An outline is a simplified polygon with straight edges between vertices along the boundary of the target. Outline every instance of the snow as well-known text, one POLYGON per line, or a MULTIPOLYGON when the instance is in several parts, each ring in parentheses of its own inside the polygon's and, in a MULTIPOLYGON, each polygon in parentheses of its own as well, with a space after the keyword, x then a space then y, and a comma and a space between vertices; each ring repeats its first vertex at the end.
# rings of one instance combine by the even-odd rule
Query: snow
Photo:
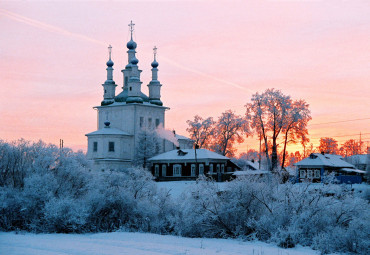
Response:
MULTIPOLYGON (((197 185, 196 181, 169 181, 167 182, 157 182, 157 187, 160 189, 166 189, 169 193, 174 199, 178 198, 184 192, 191 192, 192 189, 196 187, 194 186, 197 185)), ((215 182, 214 184, 217 186, 220 191, 225 190, 227 186, 230 183, 226 182, 215 182)))
MULTIPOLYGON (((194 160, 195 158, 195 150, 193 149, 181 149, 182 151, 186 153, 186 154, 182 156, 178 155, 178 150, 174 150, 166 152, 156 156, 149 159, 150 161, 161 160, 179 160, 177 159, 184 160, 194 160)), ((229 158, 206 149, 197 149, 197 159, 216 159, 229 160, 229 158)))
POLYGON ((64 255, 68 254, 81 255, 113 255, 117 254, 124 255, 180 255, 184 254, 191 255, 211 255, 215 254, 222 255, 237 255, 241 254, 246 255, 278 254, 285 255, 303 255, 320 254, 309 248, 299 247, 288 249, 283 249, 272 244, 268 244, 261 242, 244 242, 240 240, 222 239, 194 238, 189 238, 142 233, 115 232, 113 233, 83 234, 30 234, 0 233, 0 253, 10 255, 64 255))
POLYGON ((131 135, 121 130, 114 128, 109 127, 105 127, 101 129, 90 133, 86 134, 86 136, 99 135, 118 135, 131 136, 131 135))

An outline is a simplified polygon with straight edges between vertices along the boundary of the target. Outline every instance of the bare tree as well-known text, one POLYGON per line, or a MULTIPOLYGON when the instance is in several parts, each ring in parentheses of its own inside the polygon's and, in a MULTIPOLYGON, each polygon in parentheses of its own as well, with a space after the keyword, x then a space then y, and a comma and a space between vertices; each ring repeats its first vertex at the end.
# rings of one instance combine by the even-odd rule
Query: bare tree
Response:
POLYGON ((252 102, 245 105, 247 110, 246 117, 251 120, 251 126, 255 131, 255 133, 261 134, 265 144, 268 145, 268 140, 270 137, 272 141, 271 162, 269 157, 268 146, 265 146, 265 153, 268 160, 268 165, 271 171, 276 171, 278 162, 277 145, 278 147, 277 140, 281 132, 284 131, 285 124, 285 120, 288 114, 288 109, 292 108, 292 101, 290 97, 285 95, 279 90, 272 89, 268 89, 261 94, 257 93, 253 95, 251 100, 252 102))
POLYGON ((242 143, 244 139, 243 135, 247 135, 250 133, 247 120, 241 116, 237 115, 231 110, 226 110, 228 111, 223 112, 219 118, 215 125, 214 141, 213 148, 216 152, 226 156, 233 156, 236 150, 234 147, 235 142, 242 143))
POLYGON ((156 132, 155 131, 147 130, 142 130, 139 134, 138 138, 138 142, 139 144, 135 153, 135 157, 134 164, 137 166, 141 166, 144 168, 148 167, 147 166, 147 160, 152 157, 158 154, 159 152, 159 139, 156 132))
POLYGON ((209 148, 211 144, 212 137, 214 133, 214 128, 215 122, 212 117, 208 117, 207 119, 203 119, 201 116, 198 115, 194 116, 194 121, 188 120, 187 119, 187 123, 189 126, 186 130, 189 132, 191 140, 192 138, 198 146, 200 148, 209 148))

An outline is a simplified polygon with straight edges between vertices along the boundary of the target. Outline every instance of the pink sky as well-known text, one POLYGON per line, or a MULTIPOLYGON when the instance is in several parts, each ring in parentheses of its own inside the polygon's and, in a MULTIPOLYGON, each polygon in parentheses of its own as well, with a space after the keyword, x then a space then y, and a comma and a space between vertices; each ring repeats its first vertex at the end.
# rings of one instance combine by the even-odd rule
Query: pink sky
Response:
MULTIPOLYGON (((47 142, 58 144, 60 138, 64 139, 65 146, 86 150, 87 139, 83 134, 96 130, 96 112, 91 108, 101 103, 103 91, 102 84, 106 78, 107 45, 113 45, 114 79, 117 84, 117 93, 121 92, 122 76, 120 71, 127 63, 126 43, 129 39, 128 24, 132 19, 136 25, 135 37, 143 83, 142 90, 147 94, 147 85, 150 80, 150 67, 153 45, 158 46, 159 79, 162 84, 162 102, 172 109, 166 113, 166 126, 186 136, 186 121, 196 115, 217 117, 228 108, 244 115, 244 106, 255 92, 261 92, 268 88, 278 88, 295 99, 304 98, 310 105, 313 124, 359 119, 363 120, 309 126, 312 141, 316 146, 320 137, 332 136, 341 143, 350 138, 358 138, 361 131, 365 141, 370 141, 370 1, 175 1, 67 2, 4 2, 0 2, 0 81, 2 92, 0 96, 0 139, 11 141, 22 137, 28 140, 42 139, 47 142)), ((239 153, 248 148, 257 148, 256 138, 249 138, 239 148, 239 153)))

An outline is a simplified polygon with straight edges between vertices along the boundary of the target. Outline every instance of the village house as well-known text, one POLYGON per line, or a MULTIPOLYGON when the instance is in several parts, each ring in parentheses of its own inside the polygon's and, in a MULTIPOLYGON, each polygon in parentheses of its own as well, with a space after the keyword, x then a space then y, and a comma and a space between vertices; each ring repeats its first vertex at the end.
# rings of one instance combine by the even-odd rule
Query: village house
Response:
POLYGON ((311 153, 310 156, 294 164, 298 169, 297 178, 299 182, 305 181, 320 182, 324 182, 329 174, 334 174, 336 179, 341 183, 361 183, 364 175, 366 171, 360 170, 355 168, 355 166, 345 161, 342 156, 338 155, 321 153, 311 153))
POLYGON ((356 168, 360 170, 364 170, 365 172, 367 165, 368 155, 366 154, 356 154, 358 155, 353 155, 349 157, 345 158, 345 162, 346 161, 351 164, 355 166, 356 168))
POLYGON ((153 157, 148 160, 151 164, 151 171, 156 180, 161 181, 190 180, 195 180, 201 175, 211 177, 217 181, 224 181, 230 179, 234 171, 241 169, 227 157, 216 153, 206 149, 177 149, 175 150, 169 151, 153 157))

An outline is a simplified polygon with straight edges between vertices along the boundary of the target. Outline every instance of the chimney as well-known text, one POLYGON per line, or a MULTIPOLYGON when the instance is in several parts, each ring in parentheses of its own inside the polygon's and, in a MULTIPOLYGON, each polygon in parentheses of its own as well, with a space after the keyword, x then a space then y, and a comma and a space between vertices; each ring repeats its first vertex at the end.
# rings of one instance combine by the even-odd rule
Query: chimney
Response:
POLYGON ((325 152, 323 151, 320 152, 322 153, 320 154, 325 155, 325 152))

